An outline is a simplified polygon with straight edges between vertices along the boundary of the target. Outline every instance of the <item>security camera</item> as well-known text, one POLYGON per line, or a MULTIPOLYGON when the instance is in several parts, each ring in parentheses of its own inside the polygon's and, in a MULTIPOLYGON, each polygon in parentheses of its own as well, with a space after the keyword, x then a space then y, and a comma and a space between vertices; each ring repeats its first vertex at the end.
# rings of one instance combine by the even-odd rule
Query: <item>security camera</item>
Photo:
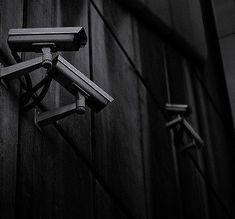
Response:
POLYGON ((186 116, 186 117, 190 115, 192 111, 191 110, 190 106, 189 106, 185 104, 171 104, 167 103, 166 105, 166 109, 169 114, 172 115, 177 115, 186 116))
POLYGON ((180 104, 168 104, 167 102, 166 107, 166 109, 169 114, 173 116, 175 116, 175 118, 170 121, 169 120, 166 124, 166 127, 173 130, 175 134, 182 138, 182 131, 186 132, 192 139, 192 142, 184 148, 191 148, 192 146, 196 146, 199 148, 203 146, 204 145, 204 141, 202 139, 199 135, 193 128, 186 120, 184 117, 186 116, 186 117, 190 115, 192 111, 190 107, 191 106, 180 104))
POLYGON ((103 109, 106 105, 114 100, 113 98, 104 91, 88 78, 72 65, 61 56, 59 54, 57 57, 53 59, 53 67, 48 72, 48 74, 65 88, 73 95, 76 96, 78 92, 82 94, 85 98, 86 99, 86 103, 90 108, 96 112, 98 112, 103 109))
POLYGON ((17 52, 43 52, 42 56, 37 58, 18 63, 14 65, 6 67, 0 67, 0 79, 7 80, 18 78, 29 73, 30 72, 42 67, 47 68, 47 72, 49 80, 43 80, 33 87, 32 89, 37 90, 43 86, 44 86, 41 92, 31 105, 34 106, 39 104, 44 96, 48 88, 45 84, 51 81, 51 77, 59 83, 75 97, 75 103, 46 112, 41 113, 37 112, 35 114, 35 123, 37 126, 46 125, 61 119, 73 113, 83 114, 85 111, 85 105, 88 105, 93 111, 98 112, 102 110, 106 105, 114 100, 113 98, 104 91, 72 65, 59 55, 52 59, 52 52, 63 51, 72 51, 77 50, 86 44, 87 38, 84 29, 81 27, 66 27, 64 28, 34 28, 12 29, 9 32, 8 43, 14 57, 18 58, 17 52))
POLYGON ((8 45, 12 52, 43 52, 43 61, 42 65, 46 68, 50 68, 52 64, 52 57, 51 52, 64 51, 76 51, 85 45, 87 41, 87 37, 84 28, 80 27, 62 27, 58 28, 28 28, 14 29, 10 29, 8 35, 8 45))

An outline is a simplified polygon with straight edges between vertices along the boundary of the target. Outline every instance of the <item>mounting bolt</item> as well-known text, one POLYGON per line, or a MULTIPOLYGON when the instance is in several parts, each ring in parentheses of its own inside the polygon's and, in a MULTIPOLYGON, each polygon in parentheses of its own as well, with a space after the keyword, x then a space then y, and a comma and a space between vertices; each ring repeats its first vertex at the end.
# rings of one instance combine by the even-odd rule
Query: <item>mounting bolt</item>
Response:
POLYGON ((82 94, 78 92, 78 95, 76 97, 76 112, 79 114, 84 114, 85 112, 85 98, 82 94))
POLYGON ((42 66, 47 69, 51 68, 52 64, 52 57, 51 48, 49 47, 43 47, 42 50, 43 55, 42 57, 43 63, 42 61, 42 66))

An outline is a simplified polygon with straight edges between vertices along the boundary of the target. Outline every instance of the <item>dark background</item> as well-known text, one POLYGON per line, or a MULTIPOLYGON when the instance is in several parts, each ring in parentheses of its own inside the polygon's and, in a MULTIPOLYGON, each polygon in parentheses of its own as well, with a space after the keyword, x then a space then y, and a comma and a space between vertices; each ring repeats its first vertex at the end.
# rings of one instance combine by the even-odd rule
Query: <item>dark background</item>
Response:
MULTIPOLYGON (((19 98, 23 90, 18 81, 12 82, 14 89, 8 90, 0 85, 0 218, 94 218, 98 219, 153 218, 196 218, 235 218, 234 173, 234 132, 232 115, 230 105, 234 109, 234 91, 233 58, 235 18, 235 3, 231 0, 215 0, 213 5, 207 0, 189 0, 96 0, 92 1, 78 0, 0 0, 0 58, 3 64, 9 65, 13 60, 7 47, 7 34, 9 28, 19 27, 47 27, 84 26, 89 39, 88 44, 78 52, 61 53, 66 59, 113 97, 115 101, 106 107, 102 112, 95 114, 88 109, 85 116, 73 115, 62 120, 58 126, 49 125, 40 132, 33 124, 33 110, 26 113, 19 111, 19 98), (182 153, 173 141, 173 136, 165 126, 167 116, 164 109, 165 102, 191 105, 193 114, 187 119, 205 141, 205 146, 200 150, 193 149, 182 153), (216 18, 217 30, 215 24, 214 14, 216 18)), ((42 105, 47 109, 53 109, 73 102, 73 97, 54 81, 42 105)), ((31 74, 34 84, 44 77, 45 71, 36 71, 31 74)), ((23 59, 27 60, 39 54, 22 54, 23 59)))

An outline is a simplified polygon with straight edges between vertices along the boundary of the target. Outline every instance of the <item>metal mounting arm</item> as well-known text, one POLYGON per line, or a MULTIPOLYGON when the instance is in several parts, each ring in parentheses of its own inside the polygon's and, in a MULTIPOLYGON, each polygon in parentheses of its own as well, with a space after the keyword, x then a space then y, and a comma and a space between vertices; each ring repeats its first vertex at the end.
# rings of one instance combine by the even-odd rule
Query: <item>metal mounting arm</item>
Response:
POLYGON ((42 57, 38 57, 38 58, 33 59, 22 62, 11 66, 6 67, 2 67, 0 70, 0 79, 4 79, 6 80, 18 78, 24 75, 29 73, 30 72, 42 67, 42 57))
POLYGON ((40 129, 41 126, 44 126, 53 123, 66 117, 74 113, 83 114, 85 113, 85 97, 79 93, 75 100, 75 103, 58 108, 57 109, 46 112, 40 113, 36 110, 35 109, 34 121, 35 125, 40 129))

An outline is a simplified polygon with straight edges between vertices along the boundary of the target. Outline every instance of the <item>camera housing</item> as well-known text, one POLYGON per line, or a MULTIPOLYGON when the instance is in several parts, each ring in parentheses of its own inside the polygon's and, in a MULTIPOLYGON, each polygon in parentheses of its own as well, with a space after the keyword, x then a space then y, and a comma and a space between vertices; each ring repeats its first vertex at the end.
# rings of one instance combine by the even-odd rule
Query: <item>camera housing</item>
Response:
POLYGON ((85 31, 83 27, 61 27, 57 28, 30 28, 10 29, 8 33, 8 43, 9 47, 12 51, 19 52, 41 52, 41 48, 46 47, 50 47, 52 52, 61 51, 72 51, 79 50, 80 47, 84 47, 87 41, 87 37, 85 31))
POLYGON ((14 29, 10 29, 8 35, 8 44, 13 54, 13 55, 18 52, 42 52, 43 56, 42 57, 43 61, 42 63, 43 67, 49 69, 52 65, 52 53, 59 51, 78 51, 82 47, 86 45, 87 39, 84 28, 80 27, 61 27, 59 28, 28 28, 14 29))
POLYGON ((53 59, 53 66, 48 72, 48 74, 65 88, 72 94, 76 96, 78 92, 82 94, 85 98, 86 105, 88 105, 93 111, 98 112, 104 108, 108 103, 113 101, 114 99, 88 78, 72 65, 61 56, 59 54, 57 57, 53 59))
POLYGON ((166 106, 166 111, 171 115, 176 116, 174 115, 179 115, 187 117, 191 114, 192 111, 190 106, 185 104, 171 104, 167 103, 166 106))

